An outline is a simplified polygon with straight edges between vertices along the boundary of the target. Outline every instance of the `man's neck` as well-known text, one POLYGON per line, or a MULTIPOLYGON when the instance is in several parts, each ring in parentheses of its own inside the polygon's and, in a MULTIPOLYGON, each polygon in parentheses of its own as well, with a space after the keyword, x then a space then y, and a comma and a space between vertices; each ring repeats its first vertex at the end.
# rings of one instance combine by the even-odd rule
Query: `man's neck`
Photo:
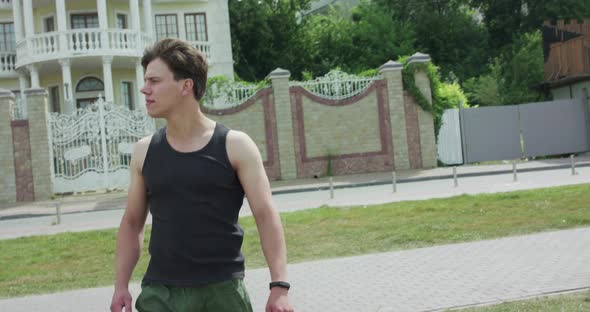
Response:
POLYGON ((201 112, 198 102, 192 103, 192 101, 189 103, 185 103, 176 107, 176 109, 166 118, 167 122, 167 126, 166 130, 167 134, 177 139, 188 139, 201 136, 210 129, 214 127, 215 122, 208 118, 201 112))

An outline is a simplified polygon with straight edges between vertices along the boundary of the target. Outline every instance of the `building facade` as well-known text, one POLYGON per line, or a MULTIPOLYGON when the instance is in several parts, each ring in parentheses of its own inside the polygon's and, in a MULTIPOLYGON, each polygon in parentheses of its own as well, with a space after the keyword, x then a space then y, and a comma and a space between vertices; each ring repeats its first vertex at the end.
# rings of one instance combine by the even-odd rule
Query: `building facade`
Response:
POLYGON ((11 90, 18 99, 25 89, 42 88, 47 90, 50 110, 54 112, 68 113, 93 103, 101 96, 107 101, 133 109, 143 109, 143 96, 139 91, 143 84, 143 69, 140 63, 143 50, 157 39, 168 37, 174 37, 187 40, 206 54, 210 65, 210 76, 223 75, 233 78, 233 67, 228 5, 226 0, 24 0, 0 0, 0 88, 11 90))

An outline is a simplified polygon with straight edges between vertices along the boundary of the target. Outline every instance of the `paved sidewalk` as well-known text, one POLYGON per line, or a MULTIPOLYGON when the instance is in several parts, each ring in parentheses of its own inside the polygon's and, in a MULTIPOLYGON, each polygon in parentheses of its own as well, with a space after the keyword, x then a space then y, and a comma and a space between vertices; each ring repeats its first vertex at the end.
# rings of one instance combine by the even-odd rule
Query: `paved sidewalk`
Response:
MULTIPOLYGON (((494 303, 566 291, 578 290, 590 287, 590 228, 575 229, 499 239, 361 256, 294 264, 289 266, 290 279, 293 286, 291 294, 297 312, 330 312, 439 311, 444 309, 494 303)), ((0 300, 0 311, 14 312, 35 311, 71 312, 80 310, 81 303, 85 312, 108 311, 112 288, 106 287, 48 295, 0 300)), ((246 280, 255 311, 263 311, 267 295, 268 269, 248 270, 246 280)), ((139 284, 133 284, 131 288, 135 298, 139 292, 139 284)))
MULTIPOLYGON (((55 214, 56 204, 59 200, 62 213, 67 213, 123 209, 126 204, 126 191, 119 190, 108 193, 92 193, 88 194, 62 197, 55 200, 10 204, 0 204, 0 220, 51 215, 55 214)), ((380 172, 333 177, 334 189, 388 184, 392 183, 392 172, 380 172)), ((314 179, 304 179, 272 182, 273 195, 288 194, 328 189, 328 177, 314 179)), ((396 172, 398 184, 447 179, 453 179, 452 167, 441 167, 432 169, 418 170, 407 170, 396 172)), ((468 165, 457 167, 458 178, 507 174, 512 173, 512 163, 507 163, 488 165, 468 165)), ((569 158, 517 162, 518 173, 562 169, 569 169, 571 163, 569 158)), ((590 167, 590 156, 580 156, 575 158, 576 168, 590 167)))

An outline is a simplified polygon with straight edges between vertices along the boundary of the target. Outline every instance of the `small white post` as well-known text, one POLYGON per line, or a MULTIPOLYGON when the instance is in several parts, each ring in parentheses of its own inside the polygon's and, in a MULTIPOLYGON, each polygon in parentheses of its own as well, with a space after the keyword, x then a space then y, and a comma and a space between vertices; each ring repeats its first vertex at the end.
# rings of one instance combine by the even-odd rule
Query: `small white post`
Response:
POLYGON ((60 201, 57 201, 56 204, 56 223, 57 225, 61 224, 61 205, 60 201))
POLYGON ((518 180, 517 175, 516 161, 514 161, 512 162, 513 172, 513 181, 516 182, 518 180))
POLYGON ((453 168, 453 175, 454 183, 454 187, 458 187, 457 169, 457 168, 455 165, 453 168))
POLYGON ((331 176, 329 179, 330 196, 331 199, 335 198, 334 197, 333 180, 333 179, 331 176))
POLYGON ((570 154, 571 166, 571 174, 573 175, 577 175, 577 173, 575 169, 575 161, 573 153, 571 156, 570 154))
POLYGON ((396 173, 394 170, 392 173, 392 181, 393 193, 396 193, 397 191, 397 184, 396 173))

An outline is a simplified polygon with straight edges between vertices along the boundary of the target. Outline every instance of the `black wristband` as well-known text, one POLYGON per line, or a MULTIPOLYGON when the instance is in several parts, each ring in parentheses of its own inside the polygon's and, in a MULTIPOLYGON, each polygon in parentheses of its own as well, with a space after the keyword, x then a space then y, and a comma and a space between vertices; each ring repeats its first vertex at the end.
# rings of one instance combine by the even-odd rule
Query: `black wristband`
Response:
POLYGON ((288 290, 290 289, 290 284, 288 282, 280 281, 277 281, 269 283, 269 289, 272 289, 274 287, 279 287, 284 288, 288 290))

